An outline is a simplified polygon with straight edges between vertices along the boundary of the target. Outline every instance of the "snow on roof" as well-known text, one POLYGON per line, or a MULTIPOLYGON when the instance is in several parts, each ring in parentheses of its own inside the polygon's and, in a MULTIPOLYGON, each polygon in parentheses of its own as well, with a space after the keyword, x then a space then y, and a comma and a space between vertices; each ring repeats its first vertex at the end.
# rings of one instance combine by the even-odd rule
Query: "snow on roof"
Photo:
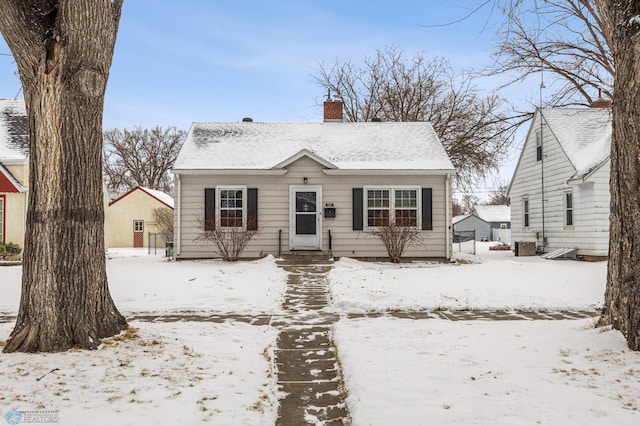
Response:
POLYGON ((0 160, 24 160, 28 157, 29 141, 25 104, 23 100, 4 99, 0 99, 0 160))
POLYGON ((125 198, 136 191, 139 190, 156 199, 174 210, 174 199, 169 195, 161 191, 148 188, 147 187, 137 186, 109 203, 109 207, 110 206, 125 198))
POLYGON ((455 170, 450 160, 430 123, 423 122, 345 123, 194 123, 191 128, 174 165, 174 170, 214 169, 233 170, 246 169, 263 170, 281 168, 287 159, 294 159, 304 150, 318 159, 324 160, 325 164, 339 169, 390 170, 455 170))
POLYGON ((511 221, 511 211, 510 206, 506 205, 477 205, 472 209, 474 214, 487 222, 492 222, 494 223, 498 222, 505 223, 511 221))
POLYGON ((466 215, 462 215, 454 216, 452 219, 452 224, 454 224, 454 225, 463 220, 469 217, 471 215, 467 214, 464 214, 466 215))
POLYGON ((611 110, 607 108, 555 108, 542 110, 543 118, 555 136, 576 170, 575 178, 584 177, 604 162, 609 159, 612 128, 611 110))
POLYGON ((142 190, 162 202, 168 206, 172 208, 174 208, 174 198, 169 195, 161 191, 152 189, 145 187, 138 187, 142 190))
POLYGON ((10 184, 19 192, 25 192, 26 188, 14 177, 4 165, 0 161, 0 174, 5 177, 10 184))

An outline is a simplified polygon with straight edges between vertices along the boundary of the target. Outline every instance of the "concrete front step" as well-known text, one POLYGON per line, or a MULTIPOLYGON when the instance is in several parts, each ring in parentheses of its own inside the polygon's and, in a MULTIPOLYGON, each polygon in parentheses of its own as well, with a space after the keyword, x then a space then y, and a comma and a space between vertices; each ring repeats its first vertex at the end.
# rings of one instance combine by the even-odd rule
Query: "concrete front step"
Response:
POLYGON ((285 261, 295 260, 296 261, 300 260, 313 261, 329 261, 333 262, 333 257, 329 253, 322 251, 293 251, 281 254, 281 259, 285 261))

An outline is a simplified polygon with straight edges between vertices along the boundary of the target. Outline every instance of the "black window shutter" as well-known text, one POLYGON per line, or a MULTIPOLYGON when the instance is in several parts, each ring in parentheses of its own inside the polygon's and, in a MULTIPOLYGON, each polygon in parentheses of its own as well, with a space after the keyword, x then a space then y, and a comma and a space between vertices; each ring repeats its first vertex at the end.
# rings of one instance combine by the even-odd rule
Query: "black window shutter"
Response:
POLYGON ((432 188, 422 188, 422 230, 433 230, 432 200, 432 188))
POLYGON ((205 188, 205 198, 204 202, 205 206, 204 217, 204 230, 209 231, 215 229, 215 214, 216 210, 215 193, 216 192, 215 188, 205 188))
POLYGON ((247 188, 247 230, 258 230, 258 188, 247 188))
POLYGON ((353 230, 363 230, 363 188, 352 188, 353 200, 353 206, 352 210, 353 218, 353 230))

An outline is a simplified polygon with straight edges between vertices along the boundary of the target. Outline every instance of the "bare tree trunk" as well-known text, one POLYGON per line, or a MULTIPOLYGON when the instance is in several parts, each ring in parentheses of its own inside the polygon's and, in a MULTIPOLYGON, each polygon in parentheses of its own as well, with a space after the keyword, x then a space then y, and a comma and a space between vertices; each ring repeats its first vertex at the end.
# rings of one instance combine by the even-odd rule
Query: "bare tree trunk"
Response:
POLYGON ((598 7, 607 28, 605 33, 613 53, 616 72, 613 99, 613 130, 611 148, 611 175, 610 179, 611 201, 609 259, 604 309, 602 315, 602 322, 610 324, 624 334, 630 349, 640 351, 640 219, 640 144, 640 48, 640 23, 637 18, 640 13, 640 2, 633 0, 619 1, 597 0, 598 7))
POLYGON ((115 43, 122 1, 96 0, 27 1, 15 0, 0 0, 0 29, 17 62, 25 96, 30 134, 30 174, 21 299, 16 325, 5 347, 4 352, 62 351, 74 346, 93 349, 100 345, 100 338, 117 334, 128 325, 113 303, 107 284, 104 245, 104 214, 101 172, 102 118, 105 91, 115 43))

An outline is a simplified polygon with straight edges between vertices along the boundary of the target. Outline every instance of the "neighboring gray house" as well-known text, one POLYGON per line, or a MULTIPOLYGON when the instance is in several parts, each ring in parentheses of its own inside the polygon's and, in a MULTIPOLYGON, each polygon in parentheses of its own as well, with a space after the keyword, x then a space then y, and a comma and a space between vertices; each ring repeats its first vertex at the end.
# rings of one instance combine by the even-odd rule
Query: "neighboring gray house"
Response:
POLYGON ((471 214, 482 219, 490 225, 490 233, 488 237, 488 241, 501 241, 506 243, 510 243, 511 215, 511 209, 509 205, 477 205, 472 209, 471 214))
POLYGON ((535 242, 539 251, 550 252, 564 250, 586 258, 600 258, 608 255, 610 146, 611 138, 611 109, 604 108, 543 109, 535 113, 510 185, 509 194, 511 201, 512 241, 535 242))
POLYGON ((454 217, 453 222, 455 232, 469 232, 474 231, 476 241, 499 241, 510 242, 508 230, 511 228, 510 213, 510 207, 503 205, 476 205, 468 215, 454 217))
MULTIPOLYGON (((472 232, 474 233, 476 241, 488 241, 491 234, 491 225, 481 218, 476 215, 470 214, 453 217, 453 225, 454 233, 468 234, 472 232)), ((473 238, 470 234, 467 238, 473 238)))
POLYGON ((404 217, 420 229, 424 244, 406 251, 406 257, 447 258, 451 257, 451 212, 452 180, 455 170, 430 123, 370 122, 342 123, 342 102, 326 101, 324 123, 254 123, 248 119, 238 123, 193 123, 172 170, 175 176, 175 217, 174 246, 176 259, 215 257, 210 244, 196 240, 203 228, 203 220, 224 228, 246 226, 257 227, 257 233, 243 254, 246 259, 268 254, 277 255, 297 250, 323 251, 338 256, 363 257, 386 257, 386 251, 380 240, 372 235, 371 231, 397 217, 404 217))

